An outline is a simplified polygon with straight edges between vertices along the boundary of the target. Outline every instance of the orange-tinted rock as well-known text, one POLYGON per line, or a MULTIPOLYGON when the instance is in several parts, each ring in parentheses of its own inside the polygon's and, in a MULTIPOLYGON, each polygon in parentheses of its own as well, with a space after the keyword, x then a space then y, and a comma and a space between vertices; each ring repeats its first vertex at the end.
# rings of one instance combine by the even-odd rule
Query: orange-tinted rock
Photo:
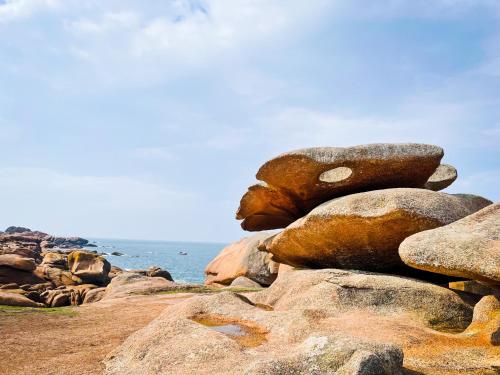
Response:
POLYGON ((93 253, 82 251, 73 251, 68 256, 68 266, 71 273, 81 279, 85 283, 91 283, 99 285, 105 285, 110 282, 108 275, 110 271, 111 267, 110 263, 103 257, 93 253))
POLYGON ((40 266, 44 266, 54 268, 58 268, 63 270, 67 270, 68 269, 67 260, 67 256, 68 255, 55 252, 48 252, 44 254, 43 260, 40 266))
POLYGON ((422 187, 437 168, 443 155, 443 150, 436 146, 420 144, 372 144, 346 148, 336 148, 332 147, 303 149, 283 154, 265 163, 259 170, 256 177, 263 182, 250 187, 247 193, 242 197, 236 219, 243 219, 242 227, 247 230, 254 231, 284 227, 306 214, 319 204, 334 198, 349 194, 371 190, 398 187, 422 187))
POLYGON ((67 270, 62 269, 48 266, 44 265, 39 265, 34 272, 34 273, 45 281, 51 282, 54 286, 58 287, 60 286, 75 285, 83 282, 78 278, 73 275, 67 270))
POLYGON ((484 198, 470 195, 452 195, 421 189, 400 188, 373 191, 355 194, 329 201, 319 206, 303 218, 298 220, 277 235, 267 244, 266 249, 273 254, 273 260, 298 267, 315 268, 330 267, 369 270, 387 270, 402 264, 397 251, 401 242, 412 234, 445 225, 462 218, 492 203, 484 198))
POLYGON ((28 284, 38 284, 46 282, 43 278, 39 277, 36 273, 14 269, 14 268, 4 266, 0 266, 0 284, 15 283, 19 285, 28 284))
POLYGON ((399 253, 403 261, 409 266, 428 271, 500 284, 500 203, 495 203, 469 216, 443 227, 416 234, 406 239, 400 246, 399 253))
POLYGON ((25 296, 21 294, 2 291, 0 291, 0 305, 16 306, 23 307, 44 307, 44 305, 40 303, 35 302, 25 296))
POLYGON ((0 266, 6 266, 20 270, 25 271, 33 271, 36 267, 34 259, 25 257, 15 254, 2 254, 0 257, 0 266))
POLYGON ((473 319, 471 325, 467 328, 463 334, 469 336, 476 336, 488 343, 494 345, 500 345, 500 295, 490 295, 482 298, 476 305, 474 309, 473 319))
POLYGON ((271 236, 269 233, 260 233, 249 237, 244 238, 224 248, 206 267, 205 271, 206 277, 205 284, 209 285, 215 283, 227 285, 240 276, 244 276, 262 285, 270 285, 276 278, 279 265, 272 261, 269 253, 260 251, 258 248, 260 244, 271 236))

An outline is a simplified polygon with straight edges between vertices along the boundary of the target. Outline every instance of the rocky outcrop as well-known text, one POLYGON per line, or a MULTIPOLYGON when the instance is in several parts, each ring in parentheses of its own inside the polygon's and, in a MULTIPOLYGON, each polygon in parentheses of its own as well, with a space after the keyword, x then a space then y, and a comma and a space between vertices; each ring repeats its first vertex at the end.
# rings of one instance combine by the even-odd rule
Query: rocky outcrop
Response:
POLYGON ((148 277, 135 273, 123 272, 114 277, 107 287, 102 299, 109 299, 125 297, 136 294, 150 294, 178 289, 181 285, 161 277, 148 277))
POLYGON ((495 203, 471 215, 444 227, 416 234, 406 239, 401 245, 399 251, 402 260, 409 266, 437 273, 473 279, 500 284, 500 203, 495 203))
POLYGON ((285 374, 326 374, 333 373, 339 375, 365 375, 370 374, 393 375, 403 375, 403 351, 398 346, 378 343, 372 341, 359 339, 351 336, 334 335, 330 336, 319 336, 311 336, 299 345, 296 352, 280 358, 257 361, 246 370, 245 374, 250 375, 285 374))
POLYGON ((278 234, 263 247, 272 254, 275 261, 295 266, 314 268, 335 267, 368 270, 386 270, 401 264, 398 252, 399 245, 407 237, 415 233, 445 225, 462 218, 492 203, 481 197, 469 195, 452 195, 421 189, 400 188, 380 190, 356 194, 332 200, 320 205, 303 218, 297 221, 278 234))
POLYGON ((39 239, 28 236, 24 236, 17 234, 9 234, 4 233, 0 235, 0 255, 10 254, 14 254, 20 256, 34 259, 38 261, 41 257, 41 250, 40 243, 39 239))
POLYGON ((14 306, 25 307, 44 307, 44 305, 36 302, 32 300, 21 294, 9 292, 3 291, 5 290, 0 290, 0 305, 14 306))
MULTIPOLYGON (((54 307, 58 307, 71 305, 76 306, 84 303, 87 293, 88 293, 97 288, 97 286, 92 284, 84 284, 82 285, 72 286, 68 286, 64 288, 60 288, 46 291, 41 294, 41 298, 43 298, 44 302, 47 306, 54 307)), ((95 296, 91 296, 88 300, 91 299, 95 299, 95 296)))
POLYGON ((320 270, 295 270, 283 273, 269 289, 257 294, 252 300, 261 304, 271 306, 276 311, 295 309, 314 309, 327 310, 333 313, 337 313, 348 310, 370 310, 380 314, 398 314, 410 316, 413 321, 419 321, 423 325, 433 326, 442 329, 465 329, 469 323, 472 316, 472 305, 466 302, 456 293, 446 288, 432 284, 404 277, 366 272, 334 269, 322 269, 320 270))
MULTIPOLYGON (((0 298, 0 305, 8 303, 14 298, 14 303, 22 303, 34 307, 58 307, 99 301, 104 295, 106 289, 97 287, 107 285, 112 277, 122 272, 121 268, 111 266, 107 260, 95 252, 76 249, 62 250, 65 246, 78 247, 85 246, 88 241, 77 237, 66 238, 54 237, 42 232, 32 231, 27 228, 17 227, 11 227, 0 233, 0 290, 9 290, 9 294, 16 294, 22 297, 0 298), (25 299, 32 300, 28 304, 25 299)), ((137 285, 128 288, 132 290, 146 291, 157 290, 161 283, 172 279, 169 272, 157 267, 152 267, 143 273, 147 281, 141 284, 142 288, 137 285)), ((109 293, 127 294, 127 286, 124 291, 119 292, 113 291, 109 293)))
POLYGON ((244 276, 239 276, 231 282, 230 287, 254 288, 261 288, 262 286, 258 283, 244 276))
POLYGON ((44 283, 46 280, 40 277, 36 273, 25 271, 19 270, 11 267, 5 266, 0 266, 0 284, 4 284, 15 283, 18 285, 31 284, 37 284, 44 283))
POLYGON ((215 283, 227 285, 240 276, 244 276, 262 285, 269 285, 276 279, 279 265, 271 260, 270 253, 259 251, 258 247, 272 235, 268 233, 260 233, 253 236, 245 238, 224 248, 205 268, 206 279, 205 284, 209 285, 215 283))
POLYGON ((146 276, 153 277, 161 277, 169 281, 174 281, 171 275, 168 271, 161 268, 152 266, 146 272, 146 276))
POLYGON ((472 343, 470 338, 429 330, 428 326, 443 328, 463 328, 469 324, 473 308, 454 293, 444 288, 413 280, 391 276, 334 270, 300 271, 285 272, 268 290, 245 295, 224 292, 215 295, 194 297, 171 307, 146 327, 132 335, 119 347, 109 355, 105 363, 105 375, 140 373, 146 375, 179 373, 222 374, 399 374, 404 368, 425 373, 444 374, 443 369, 472 374, 492 370, 495 360, 488 348, 479 346, 463 352, 463 357, 452 355, 457 346, 462 347, 472 343), (428 357, 426 349, 432 341, 434 356, 428 357), (445 361, 451 354, 454 360, 445 361))
POLYGON ((437 191, 442 190, 451 185, 457 178, 457 170, 453 166, 446 164, 440 164, 434 173, 429 177, 428 181, 424 184, 423 188, 430 190, 437 191))
POLYGON ((280 228, 284 227, 306 214, 316 206, 333 198, 349 194, 371 190, 400 187, 422 187, 436 170, 443 155, 443 150, 436 146, 420 144, 373 144, 346 148, 329 147, 304 149, 285 153, 265 163, 259 170, 256 177, 262 182, 252 186, 242 198, 237 213, 237 218, 243 220, 242 225, 243 229, 253 231, 280 228))
POLYGON ((92 289, 88 291, 87 292, 84 297, 83 304, 85 304, 97 302, 101 300, 105 294, 106 288, 102 287, 98 288, 92 289))
POLYGON ((496 295, 491 295, 483 297, 476 305, 474 309, 473 319, 471 324, 462 335, 469 336, 475 336, 489 344, 497 346, 500 345, 500 294, 496 295))
POLYGON ((12 226, 8 228, 4 233, 0 235, 0 237, 9 236, 9 235, 18 237, 26 240, 30 240, 38 242, 43 248, 81 248, 89 245, 89 241, 85 239, 78 237, 61 237, 53 236, 43 232, 37 231, 33 231, 28 228, 12 226))
POLYGON ((0 266, 5 266, 10 267, 15 269, 29 272, 32 271, 36 268, 35 259, 31 258, 24 257, 16 254, 4 254, 0 256, 0 266))
POLYGON ((68 266, 71 273, 87 283, 91 283, 99 285, 106 285, 109 281, 108 275, 110 271, 111 267, 110 263, 103 257, 96 254, 82 251, 73 251, 68 256, 68 266))

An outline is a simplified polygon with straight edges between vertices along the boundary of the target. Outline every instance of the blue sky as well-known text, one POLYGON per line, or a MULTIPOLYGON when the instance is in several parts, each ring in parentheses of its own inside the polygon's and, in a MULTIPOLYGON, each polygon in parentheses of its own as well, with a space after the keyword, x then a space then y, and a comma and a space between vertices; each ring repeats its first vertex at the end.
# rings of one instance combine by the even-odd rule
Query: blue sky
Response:
POLYGON ((58 0, 0 0, 0 204, 2 211, 0 226, 23 225, 57 234, 103 237, 211 241, 232 241, 244 235, 233 216, 240 199, 262 162, 286 150, 312 146, 345 146, 376 142, 422 142, 438 144, 446 148, 444 161, 456 165, 460 177, 448 191, 480 194, 493 200, 499 200, 500 88, 500 3, 496 0, 309 0, 208 0, 204 1, 58 0))

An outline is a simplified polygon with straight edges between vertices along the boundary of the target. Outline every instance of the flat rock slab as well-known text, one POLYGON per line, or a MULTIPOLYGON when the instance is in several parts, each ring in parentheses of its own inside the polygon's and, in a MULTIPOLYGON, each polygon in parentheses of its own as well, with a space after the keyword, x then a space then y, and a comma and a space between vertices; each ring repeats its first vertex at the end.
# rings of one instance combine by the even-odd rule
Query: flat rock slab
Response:
POLYGON ((390 269, 401 264, 397 249, 403 240, 413 234, 445 225, 460 219, 492 203, 481 197, 470 195, 453 195, 421 189, 399 188, 373 191, 351 195, 326 202, 316 208, 303 218, 296 221, 263 245, 266 250, 272 253, 275 261, 298 267, 314 268, 337 267, 335 268, 370 270, 374 271, 390 269))
POLYGON ((231 374, 260 375, 269 374, 401 374, 404 367, 420 373, 439 374, 467 374, 490 373, 498 362, 493 346, 477 338, 435 331, 427 327, 432 323, 445 322, 451 327, 464 329, 472 319, 472 308, 453 292, 445 288, 405 278, 378 274, 329 269, 308 271, 294 270, 284 273, 268 290, 244 295, 229 292, 195 297, 169 308, 149 325, 133 334, 118 348, 107 356, 105 375, 130 375, 140 373, 144 375, 179 374, 231 374))
POLYGON ((409 266, 428 271, 454 276, 469 278, 500 285, 500 203, 495 203, 471 215, 446 226, 432 230, 416 234, 408 238, 400 245, 399 252, 402 260, 409 266))
POLYGON ((422 144, 371 144, 345 148, 330 147, 301 149, 283 154, 265 163, 259 170, 256 176, 261 183, 251 186, 246 194, 242 197, 236 218, 243 220, 242 225, 243 229, 253 231, 282 228, 303 216, 319 204, 334 198, 349 194, 371 190, 400 187, 422 187, 436 170, 443 155, 443 149, 437 146, 422 144))

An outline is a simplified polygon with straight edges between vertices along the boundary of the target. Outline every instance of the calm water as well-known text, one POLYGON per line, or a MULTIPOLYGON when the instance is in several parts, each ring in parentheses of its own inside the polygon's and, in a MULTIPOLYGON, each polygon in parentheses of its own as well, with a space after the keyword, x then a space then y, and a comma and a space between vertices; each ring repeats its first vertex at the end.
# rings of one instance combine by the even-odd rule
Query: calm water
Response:
POLYGON ((203 282, 204 278, 204 268, 220 251, 226 244, 206 243, 158 241, 132 240, 102 239, 89 239, 89 241, 95 243, 98 247, 89 249, 104 253, 110 253, 115 251, 125 254, 122 256, 117 256, 107 255, 106 257, 111 264, 126 269, 146 269, 151 266, 158 266, 169 271, 172 275, 175 281, 181 282, 198 283, 203 282), (179 252, 187 252, 187 255, 180 255, 179 252))

